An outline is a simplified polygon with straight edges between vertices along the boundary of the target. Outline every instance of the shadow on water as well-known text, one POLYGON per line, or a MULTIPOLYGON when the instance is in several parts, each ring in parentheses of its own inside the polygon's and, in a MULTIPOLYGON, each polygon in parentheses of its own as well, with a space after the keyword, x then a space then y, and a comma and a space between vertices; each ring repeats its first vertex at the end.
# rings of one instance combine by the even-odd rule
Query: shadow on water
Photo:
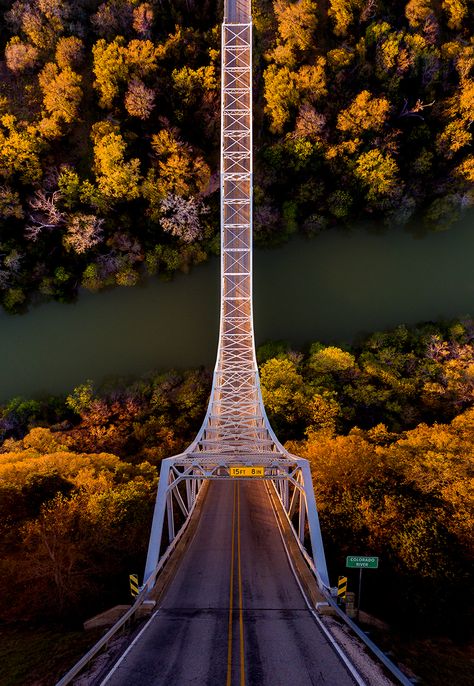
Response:
MULTIPOLYGON (((255 328, 257 344, 267 340, 286 340, 296 347, 317 340, 328 342, 350 342, 364 333, 389 328, 401 323, 412 324, 422 321, 454 318, 474 311, 474 274, 472 268, 474 249, 474 212, 470 212, 448 231, 414 235, 406 230, 367 225, 324 232, 312 240, 296 238, 281 248, 254 251, 255 328)), ((152 279, 135 288, 119 288, 97 294, 84 293, 72 304, 48 303, 34 307, 25 315, 12 317, 4 313, 0 314, 0 401, 18 395, 65 392, 89 378, 99 382, 109 376, 137 376, 151 370, 213 364, 217 346, 219 298, 219 259, 213 259, 186 275, 178 275, 171 283, 152 279)))

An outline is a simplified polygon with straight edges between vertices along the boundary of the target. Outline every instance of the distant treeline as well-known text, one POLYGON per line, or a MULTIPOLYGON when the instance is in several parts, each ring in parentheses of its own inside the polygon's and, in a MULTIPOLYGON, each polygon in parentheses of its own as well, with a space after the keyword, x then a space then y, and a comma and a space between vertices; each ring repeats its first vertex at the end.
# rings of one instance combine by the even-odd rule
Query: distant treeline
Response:
MULTIPOLYGON (((474 424, 474 321, 470 319, 443 325, 430 324, 373 334, 350 349, 316 343, 302 354, 281 343, 269 343, 258 349, 263 395, 274 428, 292 452, 310 459, 332 579, 344 571, 345 554, 379 555, 381 568, 372 574, 366 589, 365 606, 394 624, 408 622, 411 630, 429 635, 439 631, 466 638, 472 606, 472 559, 474 424)), ((180 452, 192 440, 204 416, 211 379, 210 371, 197 370, 159 374, 133 382, 118 382, 95 391, 91 381, 75 388, 69 396, 30 400, 17 398, 0 408, 0 607, 0 622, 18 619, 75 621, 128 597, 128 574, 143 567, 161 458, 180 452)))
MULTIPOLYGON (((0 5, 0 227, 0 303, 12 313, 25 307, 31 296, 70 300, 81 285, 89 289, 135 284, 142 273, 169 275, 178 269, 185 270, 218 250, 218 192, 221 3, 206 1, 77 0, 1 0, 0 5)), ((330 0, 326 3, 257 0, 254 4, 255 100, 255 229, 258 242, 269 245, 284 240, 299 228, 310 236, 337 223, 361 217, 383 218, 390 223, 406 223, 417 213, 430 228, 445 227, 473 202, 474 160, 471 150, 474 109, 472 0, 410 1, 330 0)))

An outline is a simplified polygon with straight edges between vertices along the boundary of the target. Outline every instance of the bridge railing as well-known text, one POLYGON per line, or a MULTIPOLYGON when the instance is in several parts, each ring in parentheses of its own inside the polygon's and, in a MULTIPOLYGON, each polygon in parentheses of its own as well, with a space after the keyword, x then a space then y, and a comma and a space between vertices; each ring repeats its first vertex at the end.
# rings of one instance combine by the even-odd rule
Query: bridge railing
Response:
MULTIPOLYGON (((310 570, 316 579, 319 587, 326 601, 327 605, 331 607, 335 613, 349 628, 353 634, 357 636, 373 655, 402 686, 412 686, 416 682, 409 679, 398 667, 368 636, 338 605, 335 599, 336 588, 325 587, 321 582, 320 575, 312 557, 305 548, 302 540, 301 533, 294 525, 294 519, 291 506, 285 505, 297 496, 288 497, 282 482, 277 483, 273 480, 273 486, 277 495, 281 501, 286 519, 292 530, 298 544, 301 552, 310 570)), ((280 523, 277 518, 278 525, 281 532, 283 544, 289 558, 290 553, 286 545, 280 523)), ((317 612, 318 606, 318 602, 315 609, 317 612)))
POLYGON ((147 581, 158 565, 163 544, 166 524, 169 544, 174 540, 179 522, 187 519, 199 491, 204 481, 230 479, 232 466, 257 467, 263 469, 263 475, 249 478, 271 481, 274 485, 276 492, 289 519, 293 531, 303 553, 314 565, 319 586, 330 594, 331 592, 309 462, 286 453, 274 453, 246 455, 201 453, 191 454, 186 452, 181 455, 163 460, 160 473, 160 478, 154 512, 144 577, 147 581), (305 538, 306 524, 309 531, 310 549, 305 549, 305 538))
POLYGON ((170 543, 164 553, 159 560, 155 568, 144 581, 139 593, 131 607, 126 612, 62 678, 57 682, 56 686, 66 686, 72 683, 75 678, 94 660, 101 651, 107 648, 109 644, 116 636, 120 631, 124 629, 135 619, 143 604, 149 597, 150 592, 154 586, 158 576, 174 551, 184 534, 199 499, 200 489, 196 489, 185 520, 177 534, 170 543))
MULTIPOLYGON (((149 596, 158 576, 181 540, 202 494, 202 486, 206 480, 229 480, 229 470, 232 465, 244 465, 244 460, 235 461, 197 458, 191 459, 183 455, 165 460, 160 475, 161 492, 155 506, 154 527, 156 538, 154 550, 159 551, 147 557, 147 564, 152 564, 153 555, 158 555, 155 566, 145 576, 140 592, 132 606, 80 660, 57 682, 56 686, 68 686, 116 636, 132 622, 149 596), (162 556, 158 556, 162 545, 165 517, 167 525, 169 542, 162 556), (176 518, 176 506, 181 516, 176 518), (180 520, 181 524, 178 530, 176 525, 180 520)), ((335 589, 329 586, 310 469, 308 461, 288 454, 288 458, 276 458, 266 463, 264 476, 257 478, 271 483, 279 500, 297 543, 327 602, 350 629, 403 686, 414 686, 411 682, 380 648, 344 613, 334 600, 335 589), (304 534, 307 523, 309 529, 311 544, 311 553, 305 548, 304 534)), ((255 459, 246 461, 247 466, 263 463, 255 459)))
POLYGON ((275 478, 271 479, 276 493, 280 501, 296 540, 303 555, 313 570, 319 586, 322 591, 331 595, 335 590, 330 586, 314 490, 309 462, 305 459, 288 454, 288 460, 291 466, 284 478, 275 478), (306 548, 306 524, 308 526, 311 550, 306 548))

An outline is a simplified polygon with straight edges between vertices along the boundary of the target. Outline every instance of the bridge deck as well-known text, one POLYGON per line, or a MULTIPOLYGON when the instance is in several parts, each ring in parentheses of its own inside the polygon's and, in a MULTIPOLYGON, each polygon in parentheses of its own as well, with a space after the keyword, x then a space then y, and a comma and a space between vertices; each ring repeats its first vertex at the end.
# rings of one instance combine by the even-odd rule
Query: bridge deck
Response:
POLYGON ((193 684, 201 686, 254 686, 312 686, 326 684, 348 686, 354 683, 308 610, 289 565, 267 491, 263 482, 234 482, 211 482, 195 536, 183 556, 182 562, 161 603, 139 641, 121 661, 111 675, 102 682, 102 686, 185 686, 193 684))

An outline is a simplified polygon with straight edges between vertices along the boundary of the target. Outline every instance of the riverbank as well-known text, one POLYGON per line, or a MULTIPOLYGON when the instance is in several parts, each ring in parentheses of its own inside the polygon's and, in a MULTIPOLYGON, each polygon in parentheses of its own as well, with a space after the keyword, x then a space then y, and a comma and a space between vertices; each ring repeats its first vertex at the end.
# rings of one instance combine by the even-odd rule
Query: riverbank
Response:
MULTIPOLYGON (((403 635, 396 652, 404 650, 415 674, 429 674, 426 658, 430 645, 445 644, 446 661, 452 655, 451 673, 462 685, 470 671, 466 659, 457 668, 455 660, 464 655, 470 630, 472 519, 467 489, 474 438, 473 403, 474 319, 373 333, 352 347, 325 346, 317 342, 302 353, 276 341, 258 348, 263 398, 273 427, 292 452, 310 460, 331 579, 345 572, 345 555, 365 553, 380 556, 380 564, 364 585, 364 609, 392 624, 394 635, 403 635), (466 591, 459 606, 459 578, 464 579, 466 591)), ((40 644, 43 630, 62 622, 72 627, 107 607, 128 600, 128 573, 143 568, 161 458, 181 452, 193 437, 204 416, 211 379, 209 369, 151 375, 128 383, 115 381, 98 390, 89 382, 73 389, 66 398, 53 396, 41 401, 15 400, 0 408, 0 572, 6 581, 0 589, 0 623, 29 622, 39 627, 40 644)), ((348 571, 349 583, 356 590, 356 581, 348 571)), ((18 669, 14 655, 9 664, 18 669)))
MULTIPOLYGON (((275 250, 255 250, 254 269, 255 327, 257 342, 281 339, 300 347, 313 340, 350 343, 369 331, 384 329, 404 322, 410 325, 422 321, 454 318, 472 313, 474 298, 474 280, 471 256, 474 252, 474 213, 470 212, 448 232, 426 234, 421 238, 396 229, 377 230, 374 224, 323 233, 311 241, 297 238, 275 250)), ((65 392, 89 378, 99 382, 110 376, 136 376, 153 369, 185 368, 213 364, 217 347, 219 298, 219 263, 216 257, 185 275, 178 275, 168 283, 154 278, 132 288, 119 288, 99 293, 82 292, 74 304, 47 303, 37 306, 23 316, 0 313, 0 403, 16 395, 34 396, 65 392)))

